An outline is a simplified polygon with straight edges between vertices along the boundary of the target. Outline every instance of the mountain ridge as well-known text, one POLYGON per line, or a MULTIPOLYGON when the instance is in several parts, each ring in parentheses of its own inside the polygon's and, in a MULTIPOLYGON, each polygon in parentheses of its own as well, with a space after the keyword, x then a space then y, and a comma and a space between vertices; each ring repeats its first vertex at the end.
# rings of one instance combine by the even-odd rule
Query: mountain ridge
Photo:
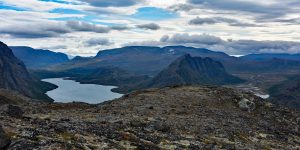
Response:
POLYGON ((69 59, 67 55, 63 53, 50 51, 51 50, 36 49, 26 46, 10 46, 15 56, 21 60, 25 63, 26 67, 33 69, 42 68, 58 64, 63 63, 69 61, 69 59))

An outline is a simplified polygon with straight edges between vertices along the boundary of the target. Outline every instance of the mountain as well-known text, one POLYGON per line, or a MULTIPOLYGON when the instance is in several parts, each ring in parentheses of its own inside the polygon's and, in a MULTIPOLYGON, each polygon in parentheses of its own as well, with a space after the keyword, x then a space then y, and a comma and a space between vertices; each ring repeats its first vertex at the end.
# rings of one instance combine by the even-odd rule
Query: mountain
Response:
POLYGON ((292 76, 288 78, 288 80, 281 82, 281 83, 270 88, 269 93, 270 91, 271 96, 270 100, 274 103, 277 104, 300 110, 300 76, 298 75, 294 76, 292 76))
MULTIPOLYGON (((127 47, 99 51, 95 57, 91 58, 80 58, 82 57, 75 58, 71 61, 61 64, 50 67, 48 71, 61 71, 73 69, 78 68, 95 68, 111 66, 119 68, 126 71, 144 75, 154 76, 167 67, 175 60, 179 57, 185 54, 189 54, 194 57, 196 56, 201 57, 208 57, 214 60, 219 61, 223 64, 227 71, 233 74, 237 74, 246 72, 249 73, 257 73, 272 72, 280 70, 287 71, 294 70, 300 68, 300 62, 296 58, 297 55, 292 55, 290 56, 296 59, 287 59, 289 55, 286 53, 286 57, 274 58, 271 56, 276 56, 281 54, 265 54, 271 59, 263 59, 259 60, 253 59, 249 59, 245 56, 241 58, 232 57, 222 52, 217 52, 202 48, 197 48, 181 46, 153 47, 141 46, 131 46, 127 47)), ((247 55, 250 57, 251 55, 247 55)))
POLYGON ((18 46, 12 46, 9 48, 11 48, 15 56, 24 62, 27 67, 31 69, 41 68, 62 63, 69 61, 68 57, 66 54, 54 52, 47 50, 38 49, 34 49, 30 47, 18 46))
POLYGON ((19 60, 19 59, 15 57, 11 49, 5 44, 1 42, 0 43, 0 88, 10 90, 17 91, 27 96, 34 98, 40 98, 46 100, 51 100, 48 96, 43 93, 49 88, 53 88, 52 85, 47 84, 34 79, 30 76, 23 62, 19 60))
POLYGON ((252 73, 265 73, 280 72, 299 71, 300 69, 300 61, 295 60, 281 59, 277 58, 273 58, 271 59, 263 60, 257 61, 259 60, 243 60, 243 59, 233 63, 230 65, 227 64, 228 69, 229 67, 230 72, 237 73, 245 73, 243 72, 252 73))
POLYGON ((225 69, 221 63, 210 58, 193 57, 192 58, 190 54, 186 54, 173 62, 167 68, 162 71, 156 76, 148 83, 147 83, 146 87, 162 87, 180 85, 217 85, 230 84, 239 83, 243 81, 237 77, 235 77, 227 73, 225 69))
POLYGON ((289 60, 300 61, 300 54, 294 54, 280 53, 276 54, 275 52, 275 54, 271 53, 263 53, 259 54, 251 54, 240 57, 241 59, 246 60, 264 61, 274 59, 274 58, 281 59, 289 60))
POLYGON ((86 58, 81 61, 77 61, 74 64, 74 61, 55 66, 50 69, 54 71, 58 71, 69 70, 75 68, 95 68, 111 66, 120 68, 120 69, 139 74, 154 76, 162 70, 179 57, 187 53, 193 56, 209 57, 216 60, 231 60, 237 58, 229 56, 227 54, 220 52, 211 51, 207 49, 189 47, 179 46, 157 47, 135 46, 129 46, 131 47, 126 47, 114 49, 100 51, 94 58, 86 58))

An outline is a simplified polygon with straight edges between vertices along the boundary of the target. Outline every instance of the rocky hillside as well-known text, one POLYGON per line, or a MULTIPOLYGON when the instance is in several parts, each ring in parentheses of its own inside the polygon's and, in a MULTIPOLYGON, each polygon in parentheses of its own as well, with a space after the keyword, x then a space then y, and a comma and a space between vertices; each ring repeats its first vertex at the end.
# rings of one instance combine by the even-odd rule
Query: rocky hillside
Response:
POLYGON ((66 54, 53 52, 52 51, 39 49, 34 49, 30 47, 20 46, 13 46, 9 47, 11 48, 15 56, 24 62, 27 67, 31 69, 43 68, 48 66, 55 65, 61 63, 63 63, 69 61, 68 57, 66 54))
POLYGON ((217 61, 215 61, 210 58, 192 57, 188 53, 176 60, 168 67, 162 71, 148 83, 147 83, 146 87, 162 87, 178 85, 214 85, 231 84, 238 83, 242 82, 242 80, 227 73, 225 69, 221 63, 217 61))
MULTIPOLYGON (((126 95, 119 99, 97 105, 91 105, 79 103, 73 103, 67 104, 31 102, 17 106, 11 105, 2 105, 0 111, 0 120, 6 136, 10 138, 11 142, 9 149, 47 149, 149 149, 153 150, 158 149, 289 149, 294 150, 299 149, 300 141, 300 117, 299 112, 277 107, 249 93, 244 93, 227 88, 215 87, 171 87, 162 89, 152 89, 136 92, 126 95)), ((2 146, 9 144, 6 140, 2 146)))
POLYGON ((16 58, 9 47, 8 46, 1 42, 0 43, 0 88, 5 89, 17 91, 27 96, 32 97, 39 98, 47 100, 50 100, 50 98, 44 94, 45 90, 49 87, 52 86, 36 80, 31 77, 28 72, 23 62, 16 58))
POLYGON ((271 97, 270 99, 273 103, 296 109, 300 110, 300 79, 299 75, 298 75, 290 77, 288 80, 281 82, 281 83, 270 88, 271 97))

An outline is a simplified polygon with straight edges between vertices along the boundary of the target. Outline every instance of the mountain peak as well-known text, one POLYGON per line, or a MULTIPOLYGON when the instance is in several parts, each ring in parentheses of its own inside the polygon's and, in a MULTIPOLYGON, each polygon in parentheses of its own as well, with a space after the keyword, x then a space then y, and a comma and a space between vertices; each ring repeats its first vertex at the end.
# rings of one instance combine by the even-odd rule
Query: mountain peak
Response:
POLYGON ((150 87, 161 87, 179 85, 215 85, 230 84, 242 82, 242 80, 227 73, 225 69, 221 63, 210 58, 193 57, 189 54, 185 54, 179 58, 169 65, 169 67, 160 72, 147 86, 150 87))

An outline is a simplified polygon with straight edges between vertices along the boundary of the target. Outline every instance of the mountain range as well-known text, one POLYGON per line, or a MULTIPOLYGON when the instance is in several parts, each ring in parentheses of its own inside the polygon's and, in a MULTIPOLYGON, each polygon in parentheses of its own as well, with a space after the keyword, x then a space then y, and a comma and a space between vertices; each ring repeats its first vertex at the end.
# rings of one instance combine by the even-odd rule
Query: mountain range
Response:
MULTIPOLYGON (((206 49, 181 46, 153 47, 141 46, 131 46, 121 48, 99 51, 95 57, 75 57, 70 61, 65 54, 57 53, 49 51, 39 50, 27 47, 12 47, 18 58, 25 61, 25 64, 29 66, 30 72, 33 76, 42 79, 46 78, 67 77, 83 83, 89 83, 119 86, 113 91, 125 93, 135 90, 153 87, 159 87, 175 85, 201 85, 205 84, 212 85, 218 85, 238 83, 244 80, 249 80, 245 78, 245 74, 250 77, 259 74, 269 74, 281 72, 283 79, 289 73, 300 74, 300 63, 299 54, 251 54, 237 58, 228 55, 222 52, 213 51, 206 49), (202 57, 198 63, 194 62, 190 64, 186 62, 184 67, 180 65, 178 58, 190 54, 191 61, 195 57, 202 57), (209 67, 199 68, 195 68, 196 65, 201 66, 201 61, 206 63, 209 67), (235 77, 229 74, 241 75, 242 79, 235 77)), ((278 84, 275 80, 273 84, 278 84)), ((276 101, 281 101, 275 98, 276 101)))
POLYGON ((217 52, 202 48, 197 48, 181 46, 153 47, 141 46, 129 46, 131 47, 126 47, 114 49, 99 51, 95 57, 87 58, 81 58, 79 57, 71 61, 46 68, 50 71, 61 71, 70 70, 76 68, 86 68, 113 67, 117 67, 123 70, 137 74, 144 75, 154 76, 167 67, 175 60, 179 57, 186 54, 190 54, 191 56, 208 57, 217 61, 221 62, 229 73, 237 74, 240 73, 262 73, 278 71, 288 71, 298 69, 300 69, 300 61, 296 59, 297 56, 298 55, 280 54, 275 55, 271 54, 257 54, 254 56, 262 58, 258 60, 251 57, 251 55, 238 58, 228 55, 222 52, 217 52), (290 59, 286 56, 293 56, 294 59, 290 59))

